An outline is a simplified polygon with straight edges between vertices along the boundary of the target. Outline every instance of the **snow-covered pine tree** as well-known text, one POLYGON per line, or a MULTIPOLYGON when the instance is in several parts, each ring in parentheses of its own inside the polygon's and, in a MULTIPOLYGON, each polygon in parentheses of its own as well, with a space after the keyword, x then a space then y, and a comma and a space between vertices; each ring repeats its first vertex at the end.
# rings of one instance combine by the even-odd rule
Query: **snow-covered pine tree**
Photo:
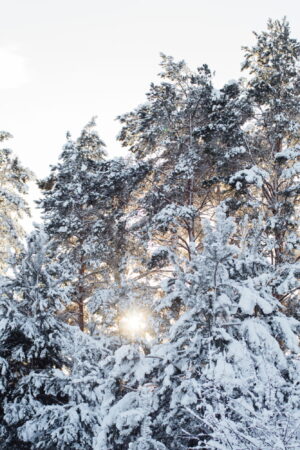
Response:
MULTIPOLYGON (((242 85, 238 82, 230 82, 219 91, 213 88, 210 70, 205 64, 194 73, 188 69, 184 61, 175 62, 173 58, 162 54, 162 63, 161 84, 156 85, 152 84, 145 104, 119 118, 123 126, 119 138, 123 146, 128 147, 138 160, 147 161, 152 169, 142 184, 134 210, 136 215, 136 229, 141 235, 141 245, 145 250, 140 262, 140 279, 144 279, 153 289, 155 275, 158 281, 170 270, 172 263, 169 258, 170 253, 163 247, 170 247, 180 255, 185 255, 191 259, 194 251, 202 247, 202 218, 213 213, 214 208, 224 197, 223 183, 241 166, 236 165, 244 151, 242 147, 242 126, 251 112, 244 95, 242 85)), ((181 307, 178 296, 177 307, 169 310, 172 316, 177 317, 181 307)))
POLYGON ((160 85, 151 84, 146 103, 131 112, 118 117, 123 126, 118 139, 140 160, 147 160, 151 165, 152 170, 143 186, 144 190, 140 204, 143 209, 152 236, 171 233, 174 242, 174 232, 179 235, 177 246, 186 253, 190 252, 189 241, 194 245, 201 241, 201 228, 199 224, 200 216, 222 199, 219 185, 227 174, 233 172, 237 155, 245 151, 242 147, 242 126, 251 113, 242 85, 238 82, 229 82, 221 90, 213 89, 211 72, 205 64, 194 72, 189 69, 184 61, 175 62, 173 57, 162 55, 163 72, 159 74, 162 80, 160 85))
MULTIPOLYGON (((49 178, 41 183, 45 196, 41 203, 44 213, 46 228, 52 240, 54 257, 68 262, 70 269, 70 282, 73 288, 72 302, 76 306, 77 322, 82 331, 87 326, 88 320, 87 300, 94 294, 95 290, 101 288, 108 289, 112 284, 120 285, 121 273, 125 266, 127 241, 126 224, 126 209, 128 205, 129 199, 137 184, 144 178, 147 171, 147 166, 144 162, 132 164, 121 158, 109 160, 104 158, 103 143, 94 129, 95 124, 93 120, 84 129, 79 139, 75 142, 69 140, 65 146, 61 156, 61 163, 54 167, 49 178)), ((101 315, 101 300, 93 310, 100 310, 101 315)))
POLYGON ((59 164, 52 168, 52 174, 39 184, 45 194, 40 204, 44 212, 45 226, 48 233, 52 240, 54 257, 69 266, 69 277, 73 289, 71 315, 70 320, 76 322, 82 331, 86 325, 86 317, 85 302, 91 293, 93 284, 97 281, 99 270, 98 258, 100 253, 98 236, 101 225, 101 219, 99 219, 99 209, 97 204, 98 194, 96 187, 100 171, 99 166, 105 156, 104 144, 95 130, 95 122, 93 119, 83 130, 77 141, 72 141, 69 136, 61 155, 59 164))
POLYGON ((20 254, 20 265, 15 268, 15 277, 10 279, 3 279, 1 285, 1 331, 0 336, 1 380, 1 438, 2 448, 9 449, 32 448, 24 443, 18 431, 30 417, 34 416, 37 404, 45 405, 65 400, 51 390, 47 392, 43 389, 41 380, 55 377, 53 373, 69 363, 64 356, 63 349, 66 331, 66 326, 56 319, 55 313, 62 308, 66 300, 65 291, 60 288, 61 279, 57 279, 57 275, 60 271, 60 267, 56 265, 48 265, 46 256, 47 247, 47 240, 44 233, 37 231, 28 238, 27 252, 20 254))
POLYGON ((94 441, 107 411, 116 399, 122 395, 121 382, 119 378, 112 373, 115 361, 114 354, 116 343, 103 339, 97 341, 74 326, 69 326, 68 359, 69 365, 62 370, 54 369, 42 372, 32 371, 18 386, 18 401, 8 405, 6 414, 6 418, 18 426, 18 433, 21 439, 31 444, 31 448, 38 448, 50 450, 79 450, 83 449, 94 450, 94 441))
POLYGON ((246 86, 247 100, 252 111, 242 136, 244 152, 243 163, 237 172, 229 178, 229 182, 235 189, 235 198, 230 202, 233 207, 255 217, 264 211, 265 232, 274 243, 270 250, 269 255, 275 265, 293 261, 298 257, 299 247, 298 213, 300 188, 299 181, 300 161, 300 125, 299 121, 300 105, 300 73, 299 69, 300 43, 290 36, 289 24, 284 18, 281 22, 269 20, 267 31, 260 33, 255 33, 257 43, 251 48, 246 48, 243 69, 250 71, 250 78, 246 86))
MULTIPOLYGON (((135 419, 131 423, 131 434, 129 438, 124 429, 118 426, 118 438, 125 448, 137 448, 137 442, 143 442, 146 448, 184 449, 189 448, 228 449, 296 448, 300 441, 299 428, 299 379, 298 342, 299 322, 287 316, 284 308, 273 293, 273 281, 280 276, 264 253, 264 246, 260 239, 260 224, 254 224, 250 234, 239 247, 229 242, 237 239, 233 220, 219 209, 216 226, 206 223, 206 233, 203 243, 203 251, 194 253, 192 260, 179 261, 172 284, 166 284, 167 291, 158 308, 172 307, 173 300, 181 297, 184 308, 179 318, 171 327, 165 342, 154 346, 144 360, 145 374, 136 392, 128 394, 114 408, 118 413, 135 419), (142 424, 147 424, 147 433, 142 436, 142 424)), ((115 433, 116 416, 109 419, 111 433, 115 433)), ((283 285, 288 289, 284 279, 283 285)))
MULTIPOLYGON (((165 239, 174 239, 177 232, 177 246, 185 252, 190 252, 189 242, 199 241, 199 221, 198 210, 204 211, 207 206, 210 193, 209 187, 204 188, 203 181, 212 174, 212 167, 207 164, 202 143, 193 133, 202 125, 207 125, 212 102, 215 94, 212 87, 210 71, 207 66, 200 67, 196 73, 191 73, 187 67, 184 61, 175 62, 172 57, 163 55, 161 64, 163 71, 160 75, 162 81, 159 85, 152 84, 145 104, 119 118, 123 126, 119 136, 122 145, 128 147, 138 160, 148 160, 152 169, 142 187, 138 208, 139 214, 144 216, 143 229, 151 239, 156 239, 160 242, 165 239)), ((163 254, 159 260, 163 262, 163 254)))
MULTIPOLYGON (((31 176, 30 172, 22 167, 17 158, 13 156, 11 150, 4 147, 0 149, 0 240, 1 244, 0 255, 0 271, 3 272, 8 266, 8 262, 9 258, 22 249, 22 240, 25 234, 21 224, 21 220, 25 215, 29 215, 29 209, 24 197, 27 192, 27 183, 31 176)), ((0 131, 0 142, 1 144, 12 136, 9 133, 0 131)))
MULTIPOLYGON (((297 299, 295 293, 300 287, 299 278, 300 266, 297 261, 288 265, 275 265, 270 261, 269 252, 272 246, 264 231, 265 225, 261 216, 250 225, 247 216, 242 223, 243 234, 239 241, 239 253, 234 266, 234 278, 241 286, 239 290, 240 296, 237 313, 243 321, 241 328, 246 349, 250 351, 252 366, 257 374, 254 383, 247 384, 240 397, 229 393, 227 402, 213 415, 208 415, 208 419, 213 421, 212 427, 214 439, 208 444, 213 448, 228 448, 239 449, 243 447, 252 449, 297 448, 300 444, 300 436, 299 432, 300 418, 299 338, 300 322, 294 319, 282 299, 297 299), (278 299, 278 292, 282 294, 278 299)), ((236 354, 240 353, 236 348, 236 354)))
POLYGON ((62 285, 64 271, 60 264, 49 261, 49 243, 46 235, 38 231, 29 237, 26 253, 22 255, 20 266, 16 270, 16 278, 3 280, 1 287, 1 325, 0 350, 1 384, 0 437, 3 450, 36 449, 79 450, 84 449, 93 450, 93 440, 96 436, 102 418, 101 413, 112 403, 120 390, 120 379, 126 373, 111 375, 115 362, 114 353, 118 346, 115 340, 101 339, 95 340, 78 329, 63 323, 58 314, 68 301, 66 289, 62 285))

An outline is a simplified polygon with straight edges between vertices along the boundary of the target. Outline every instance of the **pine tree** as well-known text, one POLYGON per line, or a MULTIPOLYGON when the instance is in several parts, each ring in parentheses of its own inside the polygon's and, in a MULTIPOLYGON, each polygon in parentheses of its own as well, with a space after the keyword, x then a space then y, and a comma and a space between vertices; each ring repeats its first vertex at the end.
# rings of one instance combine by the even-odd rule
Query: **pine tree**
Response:
POLYGON ((222 199, 220 185, 236 168, 234 161, 237 155, 244 152, 241 139, 243 135, 241 128, 250 114, 251 110, 248 105, 241 85, 237 82, 229 82, 220 91, 213 88, 211 71, 205 64, 194 72, 189 69, 184 61, 175 62, 172 57, 161 55, 163 72, 159 74, 162 80, 160 85, 151 84, 146 103, 132 112, 119 117, 123 126, 118 139, 140 160, 148 160, 152 170, 147 179, 148 183, 143 185, 139 210, 145 215, 148 232, 153 240, 156 236, 160 243, 176 239, 177 248, 188 255, 195 245, 201 246, 201 217, 209 212, 214 205, 222 199))
POLYGON ((211 75, 207 66, 200 67, 196 73, 190 73, 184 61, 176 63, 173 58, 162 55, 162 63, 163 71, 160 75, 162 82, 157 85, 152 84, 148 94, 146 103, 132 112, 120 117, 123 126, 119 138, 124 146, 128 146, 130 150, 139 160, 149 160, 152 169, 143 188, 139 209, 145 217, 147 234, 154 238, 166 238, 171 234, 174 240, 174 233, 178 233, 177 244, 185 253, 190 251, 189 242, 194 242, 197 237, 198 209, 204 209, 207 205, 208 189, 204 189, 202 183, 211 173, 211 169, 204 160, 203 145, 194 134, 196 129, 207 122, 214 94, 211 82, 211 75))
MULTIPOLYGON (((133 206, 136 216, 136 233, 140 235, 140 241, 144 251, 143 258, 140 258, 140 279, 144 279, 153 290, 155 277, 159 287, 162 278, 173 268, 170 253, 164 247, 170 248, 179 255, 185 255, 191 260, 194 251, 201 249, 203 236, 202 229, 202 219, 208 215, 212 215, 217 204, 228 195, 224 187, 230 177, 240 167, 237 163, 245 151, 242 140, 243 136, 242 127, 251 112, 241 82, 230 82, 219 91, 213 88, 212 79, 209 68, 205 65, 197 69, 195 73, 189 70, 184 61, 175 62, 173 58, 162 54, 162 63, 163 71, 160 75, 162 82, 157 85, 152 84, 145 104, 119 118, 123 126, 119 138, 123 146, 128 147, 138 160, 147 161, 150 169, 138 192, 138 201, 133 206)), ((165 310, 170 319, 177 318, 181 309, 180 298, 177 298, 177 305, 165 310)), ((164 325, 160 320, 154 322, 161 324, 160 332, 168 326, 168 318, 164 325)), ((158 287, 157 294, 159 301, 160 291, 158 287)))
MULTIPOLYGON (((32 175, 29 171, 23 168, 17 158, 13 156, 11 150, 4 148, 0 148, 0 182, 1 186, 0 193, 0 239, 1 243, 0 256, 0 271, 3 272, 8 266, 8 260, 22 249, 22 240, 25 234, 21 225, 21 221, 25 215, 29 215, 29 209, 24 197, 27 192, 27 183, 32 175)), ((12 136, 8 132, 0 132, 0 143, 2 143, 12 136)))
POLYGON ((53 251, 56 259, 62 261, 69 266, 69 275, 73 291, 72 297, 74 313, 71 319, 77 323, 82 331, 86 325, 86 317, 85 303, 92 290, 92 286, 96 281, 99 273, 98 258, 101 251, 98 247, 99 241, 98 236, 101 225, 97 204, 98 194, 96 186, 99 175, 99 165, 105 155, 103 143, 94 129, 95 123, 93 119, 83 130, 76 142, 72 141, 69 136, 60 158, 61 162, 56 166, 52 168, 52 172, 49 178, 40 183, 40 187, 44 190, 44 198, 40 203, 44 213, 45 225, 53 244, 53 251))
POLYGON ((300 43, 291 37, 288 23, 285 19, 281 21, 269 21, 267 32, 255 33, 257 43, 251 48, 246 48, 243 68, 251 73, 247 86, 247 98, 252 110, 250 120, 245 128, 243 138, 245 151, 243 163, 238 171, 230 178, 229 182, 235 189, 236 207, 249 213, 254 217, 264 210, 265 232, 275 243, 269 255, 275 265, 295 261, 299 246, 298 225, 296 217, 299 200, 299 150, 300 76, 299 67, 300 43))
MULTIPOLYGON (((60 288, 60 280, 56 278, 60 268, 55 265, 48 265, 46 256, 47 248, 47 237, 41 232, 35 232, 28 239, 27 251, 20 256, 20 264, 15 269, 15 277, 11 279, 3 279, 1 287, 1 323, 0 352, 2 373, 1 388, 1 443, 8 449, 31 448, 25 444, 18 431, 30 417, 34 416, 37 404, 47 405, 52 403, 55 397, 55 393, 51 389, 47 392, 43 389, 41 381, 45 378, 49 378, 68 363, 63 350, 65 341, 66 327, 55 317, 55 313, 61 308, 66 300, 65 291, 60 288)), ((56 402, 64 401, 57 395, 56 402)))
POLYGON ((59 313, 68 301, 66 289, 62 286, 64 279, 63 269, 59 263, 50 262, 48 257, 50 243, 45 233, 37 232, 29 237, 27 251, 22 258, 14 279, 3 281, 1 288, 1 342, 0 359, 2 377, 1 382, 1 404, 0 427, 2 448, 6 450, 39 448, 52 450, 83 449, 91 450, 103 415, 120 389, 121 374, 110 375, 116 360, 114 354, 118 346, 116 341, 104 338, 96 340, 83 333, 76 327, 65 324, 59 317, 59 313))
MULTIPOLYGON (((122 442, 125 449, 141 439, 141 423, 148 423, 148 448, 159 448, 164 445, 167 449, 206 448, 256 448, 286 448, 296 446, 300 438, 297 428, 299 407, 298 391, 299 381, 297 355, 299 351, 298 335, 300 323, 287 316, 284 308, 273 293, 274 278, 279 282, 280 275, 263 252, 264 246, 259 240, 260 224, 256 224, 239 247, 230 243, 231 239, 237 240, 235 229, 232 219, 226 217, 223 211, 219 209, 216 227, 207 223, 202 252, 194 254, 192 260, 178 261, 174 283, 166 284, 167 291, 161 302, 161 308, 172 307, 173 300, 180 297, 184 306, 180 316, 171 327, 165 342, 152 346, 151 353, 144 357, 145 375, 135 393, 127 394, 114 409, 123 409, 123 414, 133 414, 141 403, 141 398, 147 399, 147 407, 132 427, 129 442, 126 434, 120 428, 118 436, 126 436, 122 442), (151 440, 154 435, 157 443, 151 447, 151 440)), ((283 276, 282 289, 289 289, 283 276)), ((114 426, 111 419, 111 433, 114 426)))
MULTIPOLYGON (((45 196, 41 202, 46 223, 46 228, 53 242, 53 253, 56 259, 64 260, 70 269, 70 282, 73 288, 72 302, 76 309, 77 320, 75 319, 82 331, 88 324, 88 311, 86 307, 87 302, 97 289, 102 288, 106 289, 114 284, 119 285, 121 273, 125 266, 127 241, 126 224, 126 211, 129 199, 137 183, 144 178, 148 166, 143 163, 131 164, 121 158, 109 160, 104 159, 103 143, 94 130, 95 124, 92 120, 84 129, 79 139, 75 142, 69 140, 65 147, 61 156, 61 163, 52 169, 52 173, 49 178, 41 183, 45 196)), ((98 309, 102 306, 98 303, 98 309)))

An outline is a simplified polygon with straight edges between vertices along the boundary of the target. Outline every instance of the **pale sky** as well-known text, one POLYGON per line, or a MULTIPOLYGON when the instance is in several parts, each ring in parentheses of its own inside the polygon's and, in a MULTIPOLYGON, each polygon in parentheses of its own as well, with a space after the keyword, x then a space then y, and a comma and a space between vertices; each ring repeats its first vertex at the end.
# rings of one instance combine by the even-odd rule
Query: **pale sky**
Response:
POLYGON ((265 31, 268 17, 279 19, 286 15, 291 25, 292 36, 300 40, 300 0, 252 0, 247 2, 239 0, 38 0, 0 0, 0 129, 15 135, 9 145, 25 165, 29 167, 41 178, 49 173, 49 164, 55 164, 65 140, 66 131, 70 131, 75 138, 93 115, 98 115, 98 129, 110 155, 123 154, 115 136, 121 128, 115 117, 132 109, 145 101, 145 93, 159 71, 159 53, 163 52, 178 59, 185 59, 191 69, 206 63, 216 72, 216 84, 219 88, 223 82, 240 77, 240 67, 243 57, 241 46, 253 43, 252 30, 265 31))

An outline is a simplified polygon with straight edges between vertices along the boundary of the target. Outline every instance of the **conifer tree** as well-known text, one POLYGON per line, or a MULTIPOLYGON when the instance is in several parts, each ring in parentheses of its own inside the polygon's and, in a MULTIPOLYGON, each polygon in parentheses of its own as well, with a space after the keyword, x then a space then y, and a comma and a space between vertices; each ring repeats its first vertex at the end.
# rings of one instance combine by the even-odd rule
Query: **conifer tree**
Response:
POLYGON ((300 132, 299 118, 300 108, 300 74, 299 69, 300 43, 290 36, 289 24, 284 20, 269 21, 267 31, 260 33, 255 33, 257 43, 251 48, 245 48, 245 60, 242 69, 250 71, 250 77, 246 87, 247 91, 247 99, 252 111, 249 122, 243 133, 244 157, 239 170, 230 178, 229 183, 236 188, 235 201, 236 207, 253 215, 264 212, 265 232, 270 240, 274 240, 275 244, 269 254, 274 264, 281 264, 295 261, 299 247, 298 222, 296 217, 299 200, 299 162, 300 150, 299 146, 300 132))
POLYGON ((197 211, 204 209, 207 205, 208 189, 204 189, 202 184, 205 178, 211 175, 211 168, 203 158, 203 145, 194 134, 196 129, 207 122, 214 94, 211 82, 211 75, 207 66, 200 67, 196 73, 190 73, 184 61, 175 62, 172 57, 163 55, 161 64, 163 71, 160 75, 162 82, 157 85, 151 84, 150 91, 147 95, 147 102, 132 112, 120 117, 123 127, 119 137, 123 146, 127 146, 139 159, 150 161, 152 170, 143 186, 139 208, 146 218, 144 228, 152 239, 161 237, 168 238, 170 233, 175 237, 174 233, 178 233, 177 244, 185 252, 190 252, 189 243, 197 240, 199 231, 197 225, 198 220, 197 211))
MULTIPOLYGON (((215 207, 226 195, 224 186, 228 179, 241 166, 237 165, 238 158, 244 151, 242 144, 242 126, 250 115, 252 109, 248 106, 241 83, 235 82, 227 83, 220 91, 213 88, 211 72, 205 64, 194 73, 189 70, 184 61, 175 62, 173 58, 162 54, 162 63, 163 71, 160 75, 162 82, 157 85, 152 84, 145 104, 119 118, 123 126, 119 138, 123 146, 128 147, 138 160, 147 161, 150 166, 150 170, 141 186, 135 208, 137 220, 136 229, 141 237, 141 245, 145 248, 144 257, 140 264, 140 275, 154 288, 153 278, 161 279, 172 267, 170 253, 164 247, 170 248, 179 255, 185 255, 191 260, 194 251, 202 248, 202 219, 208 215, 212 215, 215 207)), ((172 318, 178 317, 181 310, 181 302, 178 296, 176 307, 164 310, 172 318)), ((161 292, 157 289, 158 298, 161 292)))
POLYGON ((5 449, 31 448, 23 442, 18 432, 25 422, 34 415, 37 404, 47 405, 55 401, 64 401, 59 395, 55 398, 54 392, 43 390, 41 380, 54 376, 55 370, 62 369, 64 364, 69 365, 64 355, 66 327, 55 316, 56 311, 62 308, 66 300, 65 291, 60 288, 61 279, 56 278, 61 269, 56 265, 48 265, 46 255, 48 246, 46 236, 41 232, 36 231, 28 239, 27 251, 20 256, 20 264, 15 269, 15 277, 11 279, 3 279, 1 286, 1 323, 0 352, 2 373, 1 386, 1 441, 5 449))
MULTIPOLYGON (((130 197, 136 186, 145 175, 147 171, 147 165, 143 163, 131 164, 121 158, 109 160, 104 158, 104 145, 94 130, 95 124, 92 120, 84 129, 79 139, 75 142, 69 140, 65 146, 61 158, 61 163, 52 169, 52 173, 49 178, 41 183, 45 196, 41 203, 44 213, 47 230, 53 242, 53 253, 54 257, 64 261, 69 267, 70 282, 73 289, 72 300, 77 310, 77 317, 75 321, 82 330, 88 325, 88 311, 86 307, 87 302, 97 289, 106 289, 115 283, 119 288, 121 273, 125 266, 127 241, 126 224, 126 210, 130 197)), ((93 311, 99 309, 103 317, 99 301, 93 311)))
MULTIPOLYGON (((162 55, 161 65, 164 71, 159 74, 162 80, 160 85, 151 84, 146 103, 135 110, 119 117, 123 127, 118 139, 140 160, 146 160, 150 162, 152 170, 144 184, 139 206, 145 217, 145 228, 152 239, 157 239, 159 243, 173 241, 181 252, 188 254, 192 251, 194 246, 201 246, 201 218, 218 202, 222 199, 220 195, 220 184, 228 173, 234 170, 234 156, 241 152, 241 127, 251 112, 238 82, 229 82, 221 90, 213 89, 211 72, 205 64, 194 72, 189 69, 184 61, 175 62, 172 57, 162 55)), ((164 259, 161 254, 160 263, 164 259)))
POLYGON ((106 408, 112 403, 119 390, 119 377, 124 376, 124 371, 108 378, 108 374, 118 362, 114 356, 117 346, 115 341, 103 338, 96 341, 76 328, 63 323, 58 314, 68 301, 67 290, 62 286, 64 271, 60 264, 51 262, 48 257, 50 244, 46 235, 39 230, 29 237, 27 251, 22 256, 20 265, 17 269, 15 278, 3 280, 1 287, 1 335, 0 339, 1 389, 0 431, 2 448, 9 450, 41 448, 50 450, 81 449, 93 450, 93 442, 101 420, 101 407, 106 413, 106 408))
MULTIPOLYGON (((23 217, 29 214, 29 209, 24 197, 27 192, 27 183, 31 176, 30 172, 22 167, 17 158, 13 156, 11 150, 1 147, 0 152, 0 237, 1 244, 0 255, 0 271, 3 272, 8 266, 8 260, 22 249, 22 240, 25 234, 20 222, 23 217)), ((1 144, 11 137, 10 133, 4 132, 0 132, 0 142, 1 144)))
POLYGON ((171 327, 165 342, 152 347, 150 354, 144 358, 145 374, 136 392, 128 394, 112 409, 109 421, 112 434, 115 426, 114 410, 136 418, 131 423, 131 433, 129 437, 121 427, 117 435, 121 444, 135 447, 142 437, 142 425, 147 423, 148 437, 143 436, 146 448, 184 449, 189 448, 251 448, 288 448, 299 443, 298 423, 299 402, 297 398, 299 387, 299 364, 297 360, 299 323, 286 315, 286 311, 273 293, 272 285, 274 278, 280 276, 263 252, 257 237, 260 233, 258 223, 253 229, 253 233, 240 248, 229 243, 235 232, 232 219, 226 218, 224 212, 219 210, 215 229, 207 222, 202 252, 194 254, 192 259, 179 262, 175 281, 162 299, 160 308, 172 307, 172 301, 180 296, 186 309, 171 327), (148 408, 141 409, 142 399, 145 405, 145 394, 148 408), (155 436, 156 444, 150 444, 155 436))
POLYGON ((65 266, 69 266, 69 277, 73 290, 72 299, 74 312, 70 319, 78 324, 82 331, 86 325, 86 317, 85 303, 92 290, 92 285, 96 282, 99 271, 98 262, 100 250, 97 236, 101 227, 97 205, 98 194, 96 186, 99 175, 99 165, 105 156, 104 145, 94 128, 96 123, 92 120, 83 130, 76 142, 72 141, 69 136, 60 158, 61 162, 56 166, 52 168, 52 172, 48 179, 42 181, 40 185, 44 192, 44 198, 40 203, 44 212, 45 226, 53 243, 53 252, 56 259, 64 262, 65 266))

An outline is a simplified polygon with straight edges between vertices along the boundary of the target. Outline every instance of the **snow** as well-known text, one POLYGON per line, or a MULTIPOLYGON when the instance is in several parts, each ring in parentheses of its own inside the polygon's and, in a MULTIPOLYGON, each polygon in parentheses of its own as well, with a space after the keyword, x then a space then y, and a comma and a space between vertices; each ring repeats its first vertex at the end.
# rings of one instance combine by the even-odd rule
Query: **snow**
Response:
POLYGON ((269 178, 268 172, 265 170, 256 166, 254 166, 250 169, 245 169, 237 172, 230 178, 229 183, 232 184, 239 182, 239 180, 244 180, 248 183, 250 184, 254 184, 258 187, 262 187, 264 180, 269 178))
MULTIPOLYGON (((68 137, 59 162, 45 182, 44 196, 40 204, 44 211, 45 229, 38 227, 23 246, 17 217, 25 212, 26 172, 11 160, 11 151, 0 151, 0 239, 2 244, 0 264, 0 442, 4 448, 32 448, 50 450, 183 450, 187 448, 284 450, 299 448, 300 436, 299 282, 300 265, 298 259, 300 248, 298 216, 299 202, 300 146, 290 144, 299 141, 299 69, 296 56, 300 54, 300 45, 290 38, 287 22, 269 20, 267 32, 257 33, 255 47, 247 49, 245 65, 252 73, 249 79, 228 82, 221 91, 214 88, 210 71, 205 65, 193 73, 184 62, 162 54, 160 82, 151 85, 146 104, 121 117, 123 128, 119 138, 135 155, 130 159, 105 159, 104 144, 94 130, 95 120, 91 120, 75 142, 68 137), (123 333, 122 324, 130 325, 130 317, 135 331, 123 333)), ((0 141, 8 135, 0 133, 0 141)))
POLYGON ((242 312, 246 314, 253 315, 255 306, 258 305, 262 310, 266 314, 270 314, 274 309, 272 304, 271 304, 263 298, 254 290, 244 286, 239 287, 240 299, 238 305, 242 312))

